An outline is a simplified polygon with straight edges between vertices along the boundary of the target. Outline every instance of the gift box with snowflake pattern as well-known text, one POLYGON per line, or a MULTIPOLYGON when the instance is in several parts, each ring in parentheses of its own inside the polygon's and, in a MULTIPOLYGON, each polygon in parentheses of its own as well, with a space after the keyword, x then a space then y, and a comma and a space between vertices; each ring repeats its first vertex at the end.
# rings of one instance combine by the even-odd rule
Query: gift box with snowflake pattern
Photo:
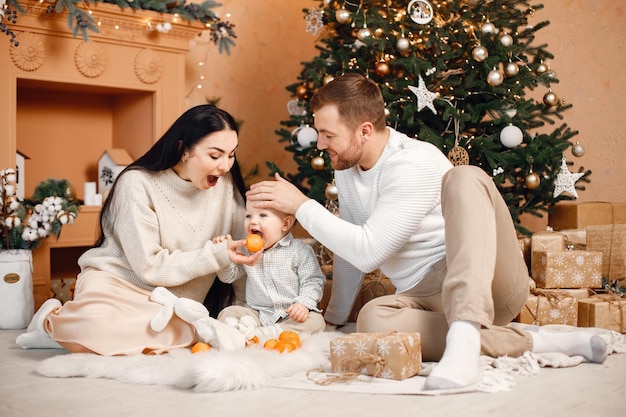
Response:
POLYGON ((528 298, 523 308, 518 317, 518 321, 522 323, 539 325, 558 324, 563 324, 576 326, 578 322, 578 300, 584 299, 589 297, 589 289, 585 288, 578 289, 535 289, 528 298))
POLYGON ((564 251, 541 251, 533 253, 533 259, 531 267, 531 276, 535 281, 538 288, 602 288, 602 274, 603 256, 602 252, 581 250, 566 250, 564 251))
POLYGON ((389 379, 400 380, 412 377, 420 372, 422 364, 420 333, 387 332, 389 333, 354 333, 346 336, 333 339, 330 343, 330 349, 331 371, 339 373, 354 373, 389 379))

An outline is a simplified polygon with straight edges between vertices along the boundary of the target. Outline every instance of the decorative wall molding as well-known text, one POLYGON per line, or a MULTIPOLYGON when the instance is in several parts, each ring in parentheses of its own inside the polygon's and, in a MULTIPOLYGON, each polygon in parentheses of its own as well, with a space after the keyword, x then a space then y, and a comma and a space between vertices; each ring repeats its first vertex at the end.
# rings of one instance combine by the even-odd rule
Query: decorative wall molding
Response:
POLYGON ((19 46, 11 45, 9 49, 11 59, 15 66, 21 70, 30 72, 38 69, 43 63, 45 59, 45 47, 43 41, 43 36, 29 32, 16 32, 16 36, 19 41, 19 46))

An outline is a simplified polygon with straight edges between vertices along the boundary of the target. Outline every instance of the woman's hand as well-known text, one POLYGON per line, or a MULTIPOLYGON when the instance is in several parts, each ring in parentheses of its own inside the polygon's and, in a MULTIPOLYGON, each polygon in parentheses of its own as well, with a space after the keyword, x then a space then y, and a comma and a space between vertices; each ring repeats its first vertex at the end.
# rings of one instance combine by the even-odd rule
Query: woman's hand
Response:
POLYGON ((251 266, 255 265, 261 258, 263 251, 261 250, 250 255, 245 255, 238 250, 238 248, 246 246, 246 239, 238 240, 234 241, 230 235, 226 235, 227 247, 227 251, 229 258, 233 263, 246 265, 251 266))

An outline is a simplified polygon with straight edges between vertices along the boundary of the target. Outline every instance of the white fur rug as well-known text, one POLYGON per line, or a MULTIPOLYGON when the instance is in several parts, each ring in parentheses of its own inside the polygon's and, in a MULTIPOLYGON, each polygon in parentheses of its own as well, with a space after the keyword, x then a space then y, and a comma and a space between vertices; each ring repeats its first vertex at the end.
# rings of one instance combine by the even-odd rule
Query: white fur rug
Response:
MULTIPOLYGON (((426 363, 418 376, 401 381, 365 377, 346 383, 325 383, 330 376, 329 340, 346 334, 334 331, 303 337, 301 348, 293 352, 283 354, 258 347, 252 347, 230 352, 211 351, 193 354, 187 349, 176 349, 165 355, 146 355, 109 357, 90 354, 64 354, 43 360, 36 368, 37 373, 50 377, 72 377, 105 378, 139 384, 165 385, 202 392, 218 392, 266 387, 276 387, 292 389, 326 390, 352 392, 435 395, 477 391, 492 392, 510 390, 514 385, 516 375, 534 375, 544 366, 559 367, 574 366, 584 361, 582 357, 569 357, 560 354, 536 355, 529 352, 519 358, 495 358, 481 357, 482 372, 476 385, 461 390, 447 391, 423 391, 424 379, 434 364, 426 363)), ((622 335, 600 329, 586 329, 602 336, 609 344, 610 353, 626 352, 622 335)), ((553 326, 553 331, 569 331, 568 326, 553 326)))

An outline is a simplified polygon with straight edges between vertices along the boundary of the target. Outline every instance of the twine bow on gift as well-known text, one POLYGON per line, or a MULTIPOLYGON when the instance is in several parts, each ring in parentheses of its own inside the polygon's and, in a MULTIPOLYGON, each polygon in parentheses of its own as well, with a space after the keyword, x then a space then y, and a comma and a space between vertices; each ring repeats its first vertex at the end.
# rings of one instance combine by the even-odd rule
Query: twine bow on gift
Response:
MULTIPOLYGON (((534 309, 528 308, 528 311, 534 320, 532 324, 543 325, 538 317, 539 311, 539 303, 541 297, 545 297, 546 299, 552 307, 560 310, 561 308, 560 303, 566 299, 570 298, 575 299, 566 291, 555 291, 553 290, 549 291, 538 288, 535 288, 530 291, 533 295, 537 296, 537 301, 534 309)), ((577 305, 575 302, 574 304, 570 306, 570 314, 577 311, 574 310, 577 305)))
POLYGON ((313 377, 312 373, 316 372, 323 373, 323 369, 314 369, 307 372, 307 378, 319 385, 328 385, 332 383, 347 383, 364 376, 359 370, 369 365, 375 365, 374 371, 368 376, 367 381, 371 381, 372 379, 380 376, 387 361, 380 356, 375 354, 366 354, 355 357, 343 358, 337 365, 338 372, 318 378, 313 377))

